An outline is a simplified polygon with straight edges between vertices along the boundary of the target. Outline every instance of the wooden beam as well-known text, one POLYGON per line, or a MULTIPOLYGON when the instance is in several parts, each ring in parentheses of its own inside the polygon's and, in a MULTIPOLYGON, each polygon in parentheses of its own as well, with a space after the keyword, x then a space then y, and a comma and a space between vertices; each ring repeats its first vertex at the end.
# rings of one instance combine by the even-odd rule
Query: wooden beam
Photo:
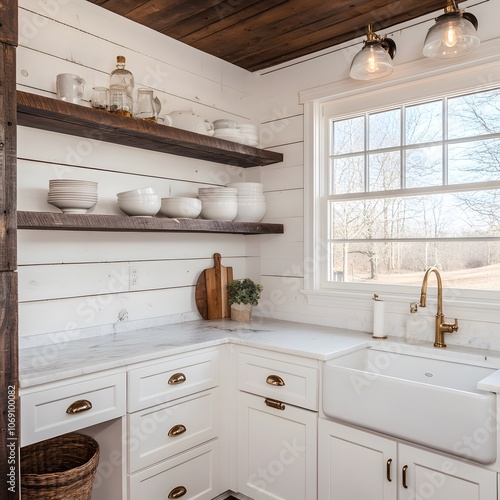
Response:
POLYGON ((16 96, 15 89, 15 46, 0 44, 0 271, 12 271, 16 270, 17 254, 16 229, 16 110, 15 100, 16 96))
MULTIPOLYGON (((17 46, 18 42, 18 4, 17 0, 8 0, 0 3, 0 43, 4 43, 10 45, 17 46)), ((15 66, 12 71, 15 76, 15 66)))
POLYGON ((18 315, 17 310, 18 294, 17 273, 3 270, 0 274, 0 407, 0 476, 2 480, 0 484, 0 498, 7 500, 19 499, 20 490, 19 486, 20 474, 18 466, 19 453, 20 419, 18 388, 18 315))
POLYGON ((16 271, 17 263, 16 204, 17 133, 16 112, 16 48, 18 41, 17 21, 18 17, 18 0, 9 0, 0 3, 0 475, 2 479, 0 489, 0 498, 8 500, 20 499, 20 479, 19 456, 20 418, 18 384, 18 280, 16 271))

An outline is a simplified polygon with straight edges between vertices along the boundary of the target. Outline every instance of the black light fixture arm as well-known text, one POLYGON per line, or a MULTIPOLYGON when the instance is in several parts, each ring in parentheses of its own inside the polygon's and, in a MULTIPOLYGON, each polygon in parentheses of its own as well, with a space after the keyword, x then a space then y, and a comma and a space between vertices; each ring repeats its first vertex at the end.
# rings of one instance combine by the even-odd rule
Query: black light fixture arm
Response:
POLYGON ((371 24, 369 24, 367 30, 366 39, 364 42, 364 46, 368 46, 373 44, 377 44, 381 46, 389 55, 393 60, 396 54, 396 44, 392 38, 382 37, 373 32, 371 24))

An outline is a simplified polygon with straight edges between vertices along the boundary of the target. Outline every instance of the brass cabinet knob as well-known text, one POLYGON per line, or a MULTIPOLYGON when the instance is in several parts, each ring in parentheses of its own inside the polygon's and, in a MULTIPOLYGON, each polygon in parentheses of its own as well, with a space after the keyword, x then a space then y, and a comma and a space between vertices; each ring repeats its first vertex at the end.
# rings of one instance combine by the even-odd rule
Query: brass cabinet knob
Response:
POLYGON ((187 493, 187 489, 183 486, 179 486, 174 488, 173 488, 168 495, 169 500, 170 499, 175 499, 180 498, 186 494, 187 493))
POLYGON ((173 385, 180 384, 186 381, 186 377, 183 373, 179 372, 181 373, 176 373, 171 376, 168 381, 169 386, 170 385, 173 385))
POLYGON ((173 437, 177 436, 184 433, 187 430, 185 426, 181 424, 176 424, 178 425, 174 425, 168 432, 168 436, 173 437))
POLYGON ((92 404, 89 400, 81 399, 83 400, 78 400, 70 404, 66 411, 67 414, 76 414, 84 412, 89 410, 92 409, 92 404))
POLYGON ((271 374, 266 379, 266 383, 275 386, 283 386, 286 384, 285 383, 283 379, 277 375, 271 374))

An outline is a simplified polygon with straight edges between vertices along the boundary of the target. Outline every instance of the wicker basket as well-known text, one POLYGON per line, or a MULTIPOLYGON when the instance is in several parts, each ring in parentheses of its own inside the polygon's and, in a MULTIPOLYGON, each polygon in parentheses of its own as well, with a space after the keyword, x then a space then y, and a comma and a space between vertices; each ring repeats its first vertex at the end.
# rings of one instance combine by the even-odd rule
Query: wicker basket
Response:
POLYGON ((75 433, 70 433, 21 448, 21 495, 23 500, 29 499, 36 500, 90 500, 99 458, 99 444, 91 437, 75 433))

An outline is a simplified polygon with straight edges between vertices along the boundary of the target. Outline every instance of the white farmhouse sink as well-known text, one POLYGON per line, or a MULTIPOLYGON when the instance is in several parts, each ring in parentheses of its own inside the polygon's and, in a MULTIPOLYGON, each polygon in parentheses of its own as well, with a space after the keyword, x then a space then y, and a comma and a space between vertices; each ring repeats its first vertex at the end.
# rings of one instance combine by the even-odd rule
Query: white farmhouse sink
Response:
POLYGON ((484 464, 492 463, 496 457, 496 394, 476 389, 479 382, 497 369, 457 361, 437 359, 376 349, 372 347, 366 347, 330 360, 323 364, 323 411, 327 416, 443 451, 484 464))

